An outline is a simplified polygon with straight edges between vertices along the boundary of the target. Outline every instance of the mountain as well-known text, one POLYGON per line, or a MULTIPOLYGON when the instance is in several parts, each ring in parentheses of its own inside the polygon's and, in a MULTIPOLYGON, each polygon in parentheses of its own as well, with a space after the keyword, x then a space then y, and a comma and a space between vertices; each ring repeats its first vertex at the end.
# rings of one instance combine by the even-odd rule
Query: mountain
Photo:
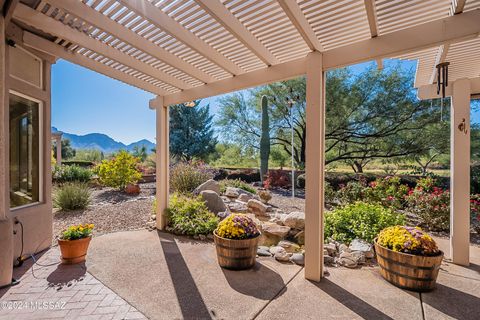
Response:
MULTIPOLYGON (((101 151, 105 153, 110 153, 115 152, 121 150, 133 151, 136 146, 145 146, 148 153, 151 153, 151 149, 155 148, 155 144, 147 139, 143 139, 139 141, 126 145, 124 143, 116 141, 107 135, 99 133, 92 133, 84 135, 79 135, 63 132, 62 138, 70 140, 71 146, 75 149, 96 149, 101 151)), ((52 127, 52 132, 58 132, 58 128, 52 127)))

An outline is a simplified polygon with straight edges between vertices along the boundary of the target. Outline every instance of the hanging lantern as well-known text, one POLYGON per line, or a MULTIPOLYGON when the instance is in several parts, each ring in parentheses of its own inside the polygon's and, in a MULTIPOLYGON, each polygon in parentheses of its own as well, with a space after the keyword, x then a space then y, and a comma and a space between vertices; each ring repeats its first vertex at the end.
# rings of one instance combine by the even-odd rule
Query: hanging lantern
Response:
POLYGON ((450 63, 448 62, 444 62, 436 65, 437 73, 437 95, 440 94, 440 90, 442 93, 442 98, 445 98, 445 92, 446 88, 448 85, 448 67, 450 63))

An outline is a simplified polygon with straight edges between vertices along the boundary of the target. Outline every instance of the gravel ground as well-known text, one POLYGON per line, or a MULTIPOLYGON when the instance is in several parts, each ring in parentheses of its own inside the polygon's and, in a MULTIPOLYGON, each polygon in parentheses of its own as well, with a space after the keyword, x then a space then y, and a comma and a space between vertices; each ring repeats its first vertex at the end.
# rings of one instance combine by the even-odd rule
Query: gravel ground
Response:
POLYGON ((270 190, 272 194, 272 198, 269 202, 269 204, 280 209, 286 213, 289 213, 295 211, 304 211, 305 205, 304 194, 304 190, 296 190, 296 197, 292 200, 291 190, 277 188, 270 190))
POLYGON ((149 184, 141 184, 141 191, 139 195, 134 196, 109 188, 96 189, 92 191, 92 203, 86 210, 70 211, 58 211, 54 212, 53 226, 54 234, 54 238, 63 230, 70 225, 84 223, 93 223, 95 227, 94 235, 98 235, 112 232, 138 229, 145 228, 152 214, 152 209, 155 191, 155 183, 149 184))

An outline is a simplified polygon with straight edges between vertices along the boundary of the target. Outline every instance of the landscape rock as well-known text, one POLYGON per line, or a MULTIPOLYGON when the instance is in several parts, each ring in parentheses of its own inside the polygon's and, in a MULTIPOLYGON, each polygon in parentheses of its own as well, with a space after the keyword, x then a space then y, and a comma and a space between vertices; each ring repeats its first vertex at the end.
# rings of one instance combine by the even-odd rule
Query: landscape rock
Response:
POLYGON ((200 192, 200 194, 202 198, 205 202, 208 209, 212 212, 216 214, 227 211, 227 207, 221 198, 215 191, 209 190, 205 190, 200 192))
POLYGON ((277 245, 285 249, 286 252, 291 253, 298 252, 296 251, 300 250, 300 246, 297 244, 290 241, 284 240, 280 241, 277 245))
POLYGON ((243 193, 239 195, 238 200, 243 202, 247 202, 251 199, 254 199, 254 197, 255 196, 251 195, 245 193, 243 193))
POLYGON ((284 251, 286 252, 284 248, 277 246, 272 246, 269 248, 269 252, 273 255, 274 255, 278 252, 282 252, 284 251))
POLYGON ((220 194, 220 186, 218 182, 212 179, 209 179, 196 188, 193 193, 196 195, 200 194, 203 191, 208 191, 206 190, 213 191, 218 194, 220 194))
POLYGON ((268 247, 264 246, 259 246, 257 249, 257 255, 260 256, 266 256, 270 257, 272 256, 271 252, 270 252, 268 247))
POLYGON ((290 258, 291 254, 287 253, 284 248, 281 247, 277 247, 277 249, 274 255, 275 259, 278 261, 284 262, 288 262, 290 258))
POLYGON ((294 229, 304 230, 305 226, 305 216, 304 212, 303 212, 297 211, 299 212, 292 212, 290 213, 284 218, 283 223, 284 225, 294 229))
POLYGON ((264 233, 280 237, 280 238, 284 238, 288 233, 290 229, 290 228, 286 226, 281 226, 275 223, 267 222, 262 224, 262 230, 264 233))
POLYGON ((231 212, 238 213, 244 213, 248 212, 248 208, 245 203, 244 203, 236 201, 235 202, 231 202, 227 204, 227 205, 231 212))
POLYGON ((303 266, 305 262, 305 259, 303 254, 299 253, 293 253, 291 257, 290 256, 290 261, 291 261, 296 264, 299 265, 303 266))
POLYGON ((337 249, 335 244, 333 243, 329 243, 324 245, 324 249, 326 249, 329 255, 334 256, 336 255, 337 249))
POLYGON ((255 199, 250 199, 247 203, 249 210, 257 216, 269 217, 268 213, 267 212, 268 206, 264 204, 260 201, 255 199))
POLYGON ((219 220, 222 220, 229 216, 232 213, 228 210, 225 210, 227 211, 217 213, 216 215, 221 219, 219 220))
POLYGON ((225 193, 224 192, 225 196, 226 196, 230 198, 238 198, 240 194, 238 191, 238 188, 231 187, 227 187, 225 193))
POLYGON ((361 251, 354 251, 352 252, 351 253, 352 257, 356 260, 358 264, 364 264, 366 261, 365 253, 361 251))
POLYGON ((338 250, 338 251, 340 254, 344 252, 350 252, 350 250, 347 245, 346 245, 342 243, 342 244, 339 245, 338 250))
POLYGON ((327 264, 333 264, 335 259, 333 259, 335 258, 329 255, 324 255, 324 263, 327 264))
POLYGON ((349 252, 342 252, 340 255, 339 259, 336 261, 341 265, 349 268, 353 268, 357 267, 358 264, 357 257, 356 257, 349 252))
POLYGON ((305 232, 303 231, 298 232, 294 237, 294 240, 300 245, 304 245, 305 243, 305 232))
POLYGON ((364 257, 369 259, 374 257, 374 252, 373 247, 369 242, 359 239, 354 239, 351 243, 349 247, 350 251, 353 252, 362 252, 364 257))

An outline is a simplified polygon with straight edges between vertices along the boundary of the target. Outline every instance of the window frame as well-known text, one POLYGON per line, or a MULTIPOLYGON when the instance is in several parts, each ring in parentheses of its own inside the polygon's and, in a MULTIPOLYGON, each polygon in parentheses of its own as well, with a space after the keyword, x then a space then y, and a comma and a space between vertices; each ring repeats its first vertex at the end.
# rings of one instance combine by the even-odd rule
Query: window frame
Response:
MULTIPOLYGON (((12 89, 9 90, 9 95, 11 94, 16 95, 22 98, 29 100, 38 104, 38 112, 39 128, 38 143, 39 161, 38 165, 39 171, 38 175, 39 177, 38 182, 39 194, 38 201, 23 205, 15 207, 9 207, 10 211, 14 211, 19 210, 26 208, 40 205, 45 203, 44 198, 44 172, 45 174, 44 165, 44 149, 43 145, 44 139, 44 105, 43 101, 28 95, 12 89)), ((8 99, 9 103, 8 107, 10 108, 10 99, 8 99)), ((10 169, 10 159, 9 161, 9 171, 10 169)), ((9 186, 10 184, 10 177, 9 179, 9 186)), ((10 127, 9 129, 9 135, 10 133, 10 127)), ((10 151, 10 144, 9 149, 10 151)))

